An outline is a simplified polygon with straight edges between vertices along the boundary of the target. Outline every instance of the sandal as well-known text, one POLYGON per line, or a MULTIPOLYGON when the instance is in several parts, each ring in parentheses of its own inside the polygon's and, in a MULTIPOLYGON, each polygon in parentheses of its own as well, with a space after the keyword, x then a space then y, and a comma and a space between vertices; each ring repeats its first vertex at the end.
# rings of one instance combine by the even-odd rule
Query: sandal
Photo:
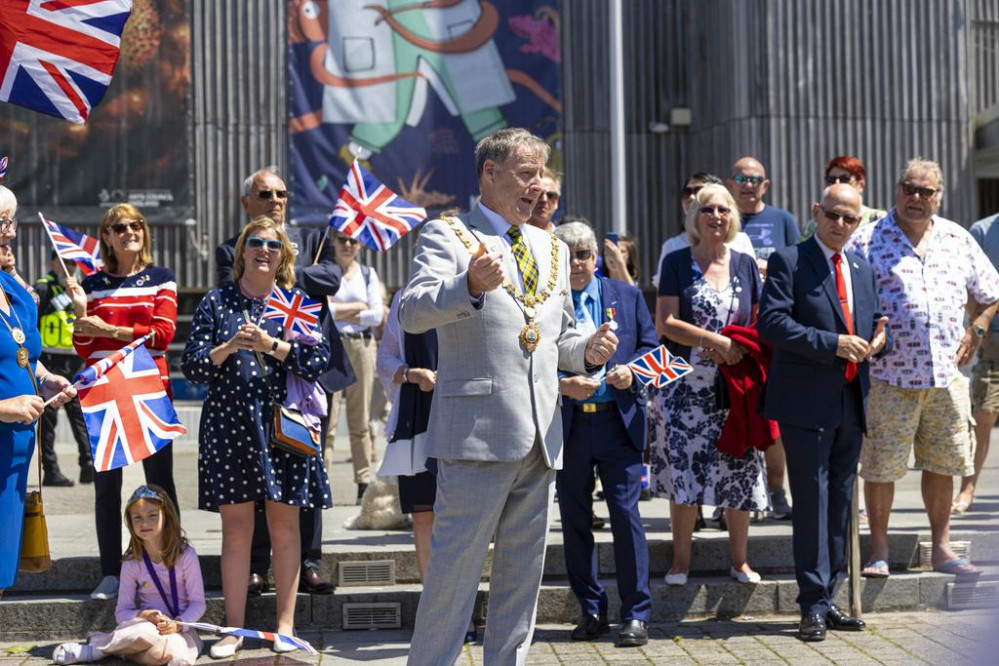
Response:
POLYGON ((952 502, 951 514, 955 515, 959 515, 964 514, 971 509, 972 503, 963 501, 952 502))
POLYGON ((888 578, 890 574, 889 565, 887 561, 883 560, 877 560, 875 561, 871 561, 864 565, 861 571, 861 576, 868 578, 888 578))
POLYGON ((981 574, 982 570, 971 564, 967 559, 961 558, 953 558, 933 567, 933 570, 940 573, 949 574, 957 576, 976 576, 981 574))

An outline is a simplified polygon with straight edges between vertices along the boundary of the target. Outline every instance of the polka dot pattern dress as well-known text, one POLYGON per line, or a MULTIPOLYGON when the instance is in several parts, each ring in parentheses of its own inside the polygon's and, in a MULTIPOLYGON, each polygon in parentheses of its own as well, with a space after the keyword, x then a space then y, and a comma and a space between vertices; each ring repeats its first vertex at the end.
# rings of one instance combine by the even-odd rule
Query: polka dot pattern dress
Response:
MULTIPOLYGON (((265 368, 261 367, 254 352, 241 350, 231 356, 219 367, 208 357, 211 350, 231 338, 246 321, 244 309, 256 323, 264 309, 265 301, 246 298, 234 282, 226 282, 206 295, 197 308, 182 360, 183 373, 191 382, 210 386, 201 414, 199 444, 199 509, 217 511, 220 505, 269 500, 306 508, 328 508, 332 506, 332 496, 325 467, 319 454, 304 459, 269 445, 272 393, 280 402, 285 400, 287 371, 314 382, 330 363, 330 346, 324 338, 316 347, 294 343, 284 362, 261 353, 265 368)), ((259 325, 273 337, 280 338, 284 328, 274 320, 265 320, 259 325)), ((294 292, 306 295, 295 287, 294 292)))

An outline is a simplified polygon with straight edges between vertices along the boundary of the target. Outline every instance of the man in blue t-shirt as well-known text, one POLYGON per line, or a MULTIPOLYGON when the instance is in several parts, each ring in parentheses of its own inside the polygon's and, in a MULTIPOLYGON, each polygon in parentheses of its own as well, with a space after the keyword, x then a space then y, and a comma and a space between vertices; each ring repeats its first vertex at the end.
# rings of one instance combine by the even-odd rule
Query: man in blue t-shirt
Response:
POLYGON ((761 274, 765 279, 767 260, 770 254, 777 250, 797 244, 800 234, 800 228, 797 221, 791 213, 783 209, 765 204, 763 198, 770 185, 763 164, 752 157, 743 157, 734 164, 728 186, 740 211, 742 220, 742 229, 750 238, 755 249, 761 274))
MULTIPOLYGON (((747 155, 734 163, 728 185, 741 215, 742 229, 749 237, 755 250, 758 266, 762 277, 766 279, 768 258, 774 251, 797 244, 800 234, 799 224, 792 214, 786 210, 765 204, 763 198, 770 186, 763 163, 747 155)), ((783 442, 778 438, 765 453, 769 491, 772 505, 771 517, 780 520, 790 520, 793 513, 784 489, 785 463, 783 442)))

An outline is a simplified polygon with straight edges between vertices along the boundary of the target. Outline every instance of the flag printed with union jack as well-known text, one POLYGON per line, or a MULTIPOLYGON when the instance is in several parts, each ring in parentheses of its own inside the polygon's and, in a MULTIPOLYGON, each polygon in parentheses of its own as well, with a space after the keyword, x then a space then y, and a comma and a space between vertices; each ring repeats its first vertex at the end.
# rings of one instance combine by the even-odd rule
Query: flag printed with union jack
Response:
POLYGON ((305 651, 313 656, 319 654, 312 645, 306 641, 295 636, 255 630, 231 627, 224 627, 207 623, 178 621, 179 625, 206 632, 246 637, 273 642, 279 640, 294 645, 297 649, 305 651))
POLYGON ((298 331, 306 335, 311 335, 316 331, 322 306, 322 303, 308 298, 299 293, 285 290, 275 284, 268 299, 261 319, 269 319, 278 320, 286 330, 298 331))
POLYGON ((380 182, 355 159, 349 171, 329 221, 331 227, 377 251, 384 252, 427 217, 425 209, 406 201, 380 182))
POLYGON ((681 357, 672 355, 665 346, 661 345, 628 364, 636 379, 644 386, 650 386, 660 388, 693 371, 693 369, 688 362, 681 357))
POLYGON ((99 243, 97 239, 78 232, 46 219, 39 213, 40 218, 47 233, 55 249, 63 259, 75 262, 86 277, 104 268, 100 256, 99 243))
POLYGON ((120 37, 132 10, 132 0, 3 0, 0 15, 0 100, 80 124, 85 124, 92 108, 101 101, 110 82, 120 55, 120 37))
POLYGON ((111 355, 79 373, 76 378, 78 393, 90 441, 95 469, 100 472, 127 466, 147 458, 187 431, 180 423, 172 403, 164 388, 160 370, 144 345, 149 336, 144 336, 111 355))

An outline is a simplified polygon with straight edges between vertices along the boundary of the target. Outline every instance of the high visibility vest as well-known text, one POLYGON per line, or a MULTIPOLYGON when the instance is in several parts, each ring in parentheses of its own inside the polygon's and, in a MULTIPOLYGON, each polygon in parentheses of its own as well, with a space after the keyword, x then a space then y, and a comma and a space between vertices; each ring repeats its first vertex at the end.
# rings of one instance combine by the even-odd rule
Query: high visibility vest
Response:
POLYGON ((75 314, 70 305, 68 309, 59 309, 55 307, 52 301, 66 292, 65 288, 56 281, 50 274, 38 280, 49 284, 50 293, 49 312, 40 315, 38 325, 44 352, 64 353, 74 350, 72 338, 75 318, 75 314))

